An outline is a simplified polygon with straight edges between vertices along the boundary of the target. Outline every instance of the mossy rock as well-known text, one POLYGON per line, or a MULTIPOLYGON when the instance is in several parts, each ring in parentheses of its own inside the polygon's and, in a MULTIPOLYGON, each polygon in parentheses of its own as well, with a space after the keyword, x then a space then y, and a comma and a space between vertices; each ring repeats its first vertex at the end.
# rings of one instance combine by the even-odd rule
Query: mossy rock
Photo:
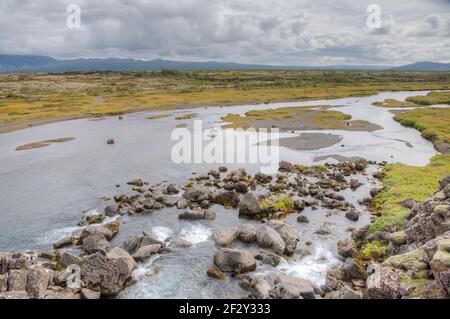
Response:
MULTIPOLYGON (((418 279, 420 275, 424 275, 423 271, 428 269, 429 267, 427 260, 428 257, 424 249, 420 248, 403 254, 389 257, 384 263, 386 265, 402 270, 406 271, 410 270, 415 272, 418 279)), ((426 274, 425 278, 429 277, 426 274)))
POLYGON ((389 241, 398 246, 400 246, 406 244, 407 240, 407 235, 405 231, 400 231, 392 233, 389 236, 389 241))
POLYGON ((443 239, 438 242, 437 247, 438 247, 436 252, 433 257, 432 263, 434 264, 438 263, 446 267, 450 267, 450 239, 443 239))

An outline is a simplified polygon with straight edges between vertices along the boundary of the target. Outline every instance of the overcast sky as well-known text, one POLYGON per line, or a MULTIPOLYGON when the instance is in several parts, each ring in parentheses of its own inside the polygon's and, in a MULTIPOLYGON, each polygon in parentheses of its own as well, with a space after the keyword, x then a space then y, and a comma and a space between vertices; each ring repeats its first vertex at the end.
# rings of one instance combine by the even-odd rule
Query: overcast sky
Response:
POLYGON ((384 65, 398 65, 420 61, 450 62, 450 0, 225 0, 18 0, 0 0, 0 54, 32 54, 47 55, 59 58, 92 57, 123 57, 149 59, 158 58, 197 61, 209 60, 288 65, 371 64, 384 65), (81 9, 81 29, 69 29, 66 24, 68 4, 77 3, 81 9), (382 19, 381 28, 371 29, 367 27, 367 6, 373 3, 380 5, 382 19))

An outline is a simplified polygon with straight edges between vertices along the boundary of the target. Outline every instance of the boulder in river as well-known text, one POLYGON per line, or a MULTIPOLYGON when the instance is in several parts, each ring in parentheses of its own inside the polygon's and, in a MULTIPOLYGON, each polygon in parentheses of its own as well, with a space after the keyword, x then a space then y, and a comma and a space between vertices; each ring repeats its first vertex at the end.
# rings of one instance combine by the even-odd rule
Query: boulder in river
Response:
POLYGON ((215 202, 227 208, 231 207, 236 208, 238 207, 240 198, 239 197, 238 193, 234 191, 226 191, 218 194, 215 198, 215 202))
POLYGON ((214 258, 214 263, 221 271, 226 272, 233 272, 239 274, 255 270, 257 265, 256 266, 256 261, 252 253, 248 251, 243 250, 221 249, 215 253, 214 258))
POLYGON ((253 217, 261 212, 261 207, 256 197, 253 193, 246 193, 241 199, 238 206, 239 206, 239 214, 240 216, 244 216, 253 217))
POLYGON ((168 194, 175 195, 173 194, 178 194, 179 192, 179 188, 175 185, 177 184, 171 184, 169 185, 168 185, 166 190, 168 194))
POLYGON ((142 187, 144 186, 144 183, 142 179, 134 179, 136 180, 129 181, 127 184, 131 186, 142 187))
POLYGON ((138 249, 132 256, 135 260, 139 262, 143 262, 145 261, 153 255, 157 254, 160 250, 161 249, 161 245, 157 244, 153 244, 145 246, 144 246, 138 249))
POLYGON ((279 255, 283 255, 285 251, 286 246, 282 238, 278 232, 272 228, 267 226, 261 226, 256 233, 257 242, 260 247, 264 248, 273 249, 274 252, 279 255))
POLYGON ((345 215, 346 217, 347 218, 352 221, 358 221, 360 217, 360 214, 356 209, 352 208, 348 211, 347 211, 345 215))
POLYGON ((109 247, 109 244, 104 235, 97 233, 95 233, 90 235, 83 238, 82 243, 84 251, 88 254, 91 254, 99 252, 105 255, 109 247))
POLYGON ((89 290, 100 292, 102 296, 111 297, 115 296, 123 290, 130 283, 132 272, 129 271, 130 267, 124 267, 122 261, 120 261, 116 258, 110 258, 100 253, 96 253, 82 258, 79 264, 81 272, 81 279, 89 290))
POLYGON ((232 229, 227 229, 221 230, 215 233, 214 236, 214 240, 217 245, 223 247, 231 247, 237 239, 239 235, 239 229, 237 228, 230 228, 232 229))

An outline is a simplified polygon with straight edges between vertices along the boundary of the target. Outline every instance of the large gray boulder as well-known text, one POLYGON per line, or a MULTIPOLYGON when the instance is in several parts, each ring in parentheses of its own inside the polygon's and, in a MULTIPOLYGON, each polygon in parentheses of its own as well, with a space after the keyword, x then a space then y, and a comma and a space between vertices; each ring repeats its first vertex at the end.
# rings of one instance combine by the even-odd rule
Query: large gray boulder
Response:
POLYGON ((28 270, 24 269, 15 269, 10 271, 8 275, 8 289, 10 292, 13 291, 24 291, 26 290, 28 274, 28 270))
POLYGON ((256 242, 256 232, 257 230, 255 226, 251 224, 243 224, 238 227, 238 239, 241 241, 245 243, 252 243, 256 242))
POLYGON ((267 223, 267 227, 268 226, 274 229, 279 233, 285 244, 285 253, 288 255, 292 255, 294 252, 297 246, 297 244, 299 240, 297 234, 292 226, 288 224, 278 221, 272 220, 267 223))
POLYGON ((219 193, 215 198, 215 202, 225 207, 230 207, 237 208, 239 204, 240 199, 238 194, 234 191, 224 191, 226 192, 219 193))
POLYGON ((261 212, 261 207, 256 197, 253 193, 246 193, 241 199, 238 206, 239 206, 239 215, 244 216, 253 217, 261 212))
POLYGON ((257 242, 260 247, 265 248, 272 249, 275 253, 279 255, 283 255, 285 251, 286 246, 283 239, 277 231, 270 227, 266 226, 262 226, 257 230, 256 235, 257 242))
POLYGON ((231 229, 226 229, 218 231, 214 234, 214 240, 217 245, 223 247, 231 247, 237 239, 239 234, 239 229, 237 228, 229 228, 231 229))
POLYGON ((96 253, 82 258, 79 265, 81 272, 81 279, 88 289, 100 292, 102 296, 112 297, 116 295, 125 288, 130 281, 132 274, 129 267, 124 267, 122 261, 115 258, 110 258, 100 253, 96 253))
POLYGON ((121 273, 130 273, 134 270, 136 269, 137 265, 135 261, 131 255, 120 247, 115 247, 109 252, 108 252, 106 256, 110 259, 116 261, 121 273))
POLYGON ((153 255, 157 254, 161 249, 161 245, 157 244, 153 244, 145 246, 144 246, 138 249, 132 256, 136 261, 140 262, 144 262, 153 255))
POLYGON ((275 285, 270 294, 272 298, 285 299, 315 299, 317 295, 322 295, 323 293, 320 287, 308 280, 303 278, 284 275, 278 275, 274 280, 275 285))
POLYGON ((83 242, 83 247, 84 251, 88 254, 92 254, 98 252, 105 254, 109 248, 109 244, 104 235, 97 233, 84 237, 83 242))
POLYGON ((206 200, 210 200, 212 197, 212 192, 209 188, 205 187, 192 187, 185 191, 183 195, 184 198, 189 201, 193 202, 197 202, 199 203, 206 200))
POLYGON ((248 251, 243 250, 221 249, 214 254, 214 263, 221 271, 226 272, 233 272, 239 274, 256 270, 256 261, 252 253, 248 251))
POLYGON ((27 278, 26 290, 30 298, 35 299, 41 299, 45 294, 49 285, 53 282, 53 271, 47 269, 40 266, 36 266, 29 270, 27 278))

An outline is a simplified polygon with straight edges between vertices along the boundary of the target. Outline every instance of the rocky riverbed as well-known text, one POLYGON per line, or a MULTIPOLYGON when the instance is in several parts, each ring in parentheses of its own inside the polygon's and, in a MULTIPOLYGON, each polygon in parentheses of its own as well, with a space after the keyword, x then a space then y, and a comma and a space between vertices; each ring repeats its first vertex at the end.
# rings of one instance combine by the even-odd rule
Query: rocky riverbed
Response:
MULTIPOLYGON (((280 148, 280 158, 294 163, 280 162, 280 172, 271 176, 259 174, 259 166, 233 164, 228 166, 175 164, 169 159, 172 145, 168 139, 173 128, 182 125, 192 129, 192 120, 176 121, 181 112, 150 121, 147 113, 126 115, 122 119, 108 118, 98 121, 81 120, 51 124, 0 136, 1 175, 9 182, 0 184, 2 199, 2 222, 0 226, 0 250, 24 253, 5 253, 0 255, 0 298, 188 298, 289 298, 339 298, 344 285, 360 296, 365 296, 366 277, 348 283, 341 279, 337 286, 330 285, 328 270, 355 264, 367 273, 368 261, 360 258, 360 249, 368 242, 374 241, 373 234, 367 232, 364 241, 349 245, 356 255, 339 255, 343 247, 348 247, 348 240, 375 217, 370 211, 372 199, 381 189, 381 172, 385 163, 399 162, 414 166, 426 165, 435 153, 431 144, 423 139, 417 131, 405 128, 393 121, 388 110, 371 106, 374 101, 393 96, 400 100, 412 93, 396 92, 370 97, 341 99, 323 102, 359 120, 370 121, 382 128, 373 132, 333 130, 286 133, 282 137, 289 145, 280 148), (75 140, 43 148, 15 151, 17 146, 40 140, 45 141, 58 136, 74 136, 75 140), (72 288, 74 270, 79 276, 78 287, 72 288)), ((288 104, 210 108, 197 111, 207 130, 220 128, 220 118, 228 113, 242 114, 255 109, 270 109, 288 104)), ((377 237, 375 241, 388 245, 389 240, 377 237)), ((290 106, 307 106, 309 102, 297 102, 290 106)))
MULTIPOLYGON (((146 216, 168 207, 175 207, 179 211, 177 218, 189 222, 203 221, 213 225, 218 214, 237 214, 240 222, 235 226, 218 230, 211 236, 217 249, 208 257, 210 266, 202 275, 225 286, 234 284, 236 288, 234 297, 311 298, 326 296, 323 287, 307 278, 289 275, 283 269, 282 264, 308 255, 308 248, 315 245, 314 237, 301 238, 302 228, 307 228, 309 223, 306 211, 311 215, 320 214, 323 221, 316 229, 310 229, 317 237, 330 237, 334 245, 337 239, 348 235, 332 236, 336 229, 336 224, 331 218, 337 216, 348 223, 348 233, 352 230, 351 225, 369 213, 362 207, 370 202, 370 198, 359 198, 359 203, 352 203, 343 194, 356 193, 363 184, 361 179, 376 186, 381 165, 363 160, 308 167, 281 161, 279 173, 273 176, 258 173, 251 177, 243 168, 230 172, 224 167, 197 175, 181 186, 167 182, 151 184, 140 179, 129 181, 130 193, 114 196, 114 203, 106 206, 102 212, 91 210, 82 214, 76 231, 54 243, 55 250, 51 252, 34 252, 1 254, 1 298, 94 298, 118 296, 121 292, 139 281, 139 267, 161 256, 175 254, 181 250, 190 250, 195 243, 182 236, 171 236, 162 240, 151 230, 129 236, 120 243, 113 241, 120 231, 122 217, 146 216), (67 279, 76 265, 80 276, 79 288, 68 287, 67 279), (263 275, 274 280, 268 282, 261 279, 263 275), (226 209, 219 212, 218 207, 226 209)), ((376 193, 376 187, 370 193, 376 193)))

